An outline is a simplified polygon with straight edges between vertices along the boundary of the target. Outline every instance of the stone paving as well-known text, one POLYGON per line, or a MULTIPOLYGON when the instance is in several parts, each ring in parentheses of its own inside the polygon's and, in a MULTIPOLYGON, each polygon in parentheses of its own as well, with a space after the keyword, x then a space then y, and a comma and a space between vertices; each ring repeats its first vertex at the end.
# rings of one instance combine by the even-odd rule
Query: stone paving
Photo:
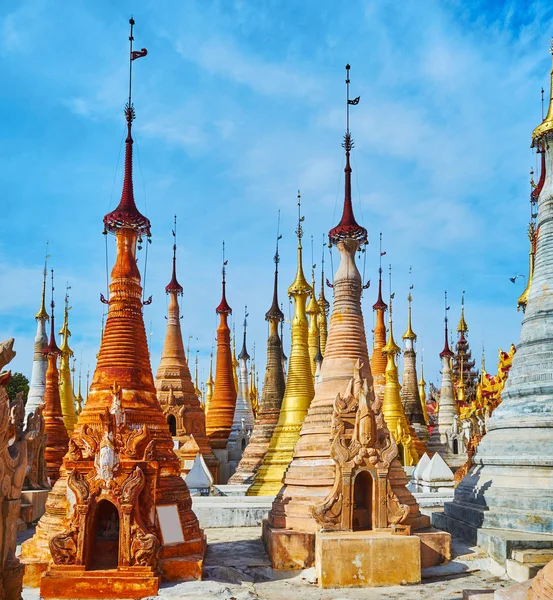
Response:
MULTIPOLYGON (((488 572, 478 569, 478 554, 460 543, 453 544, 454 554, 459 557, 446 566, 425 570, 423 584, 411 586, 396 586, 384 588, 369 588, 330 590, 323 590, 318 587, 314 569, 299 571, 274 571, 270 566, 270 562, 261 541, 259 527, 219 528, 205 529, 209 544, 204 567, 204 581, 162 585, 158 596, 163 599, 208 600, 340 600, 344 599, 383 600, 462 600, 464 590, 488 590, 511 586, 513 582, 494 576, 488 572), (471 566, 470 556, 476 557, 471 566)), ((40 596, 37 589, 24 588, 22 600, 38 600, 40 596)))

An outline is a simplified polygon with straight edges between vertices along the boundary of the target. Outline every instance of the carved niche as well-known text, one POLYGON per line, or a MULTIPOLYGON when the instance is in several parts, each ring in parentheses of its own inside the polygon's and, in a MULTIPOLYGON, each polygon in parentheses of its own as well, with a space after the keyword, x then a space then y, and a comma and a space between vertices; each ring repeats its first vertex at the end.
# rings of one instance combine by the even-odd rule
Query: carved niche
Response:
POLYGON ((323 530, 356 530, 383 529, 403 523, 409 514, 409 506, 401 503, 391 487, 388 476, 392 462, 398 455, 398 447, 387 427, 381 410, 382 402, 375 395, 367 380, 362 378, 360 374, 363 365, 359 359, 354 367, 354 374, 343 395, 338 394, 335 400, 331 428, 331 445, 330 454, 335 464, 335 478, 333 487, 326 499, 312 507, 312 513, 323 530))
POLYGON ((101 568, 93 565, 94 561, 108 559, 98 554, 112 554, 110 566, 104 568, 147 566, 156 570, 160 541, 147 525, 152 498, 141 496, 146 484, 144 465, 153 450, 153 440, 147 425, 128 427, 121 409, 119 388, 114 384, 112 406, 100 415, 100 427, 86 425, 82 427, 81 435, 73 435, 64 463, 68 473, 67 485, 75 500, 65 530, 50 540, 50 551, 55 565, 74 565, 86 568, 101 568))

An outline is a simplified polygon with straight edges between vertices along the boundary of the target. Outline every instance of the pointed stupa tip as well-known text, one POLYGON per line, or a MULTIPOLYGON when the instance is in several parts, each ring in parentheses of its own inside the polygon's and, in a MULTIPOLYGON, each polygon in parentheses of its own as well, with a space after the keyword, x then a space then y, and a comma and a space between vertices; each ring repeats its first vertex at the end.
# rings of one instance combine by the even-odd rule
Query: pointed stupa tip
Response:
POLYGON ((47 346, 43 349, 43 353, 47 355, 54 354, 58 355, 62 353, 61 352, 56 343, 55 332, 55 324, 54 309, 55 305, 53 297, 54 286, 53 285, 53 275, 54 271, 51 269, 52 281, 52 295, 51 306, 50 329, 50 333, 49 342, 47 346))
POLYGON ((383 300, 382 291, 382 269, 380 266, 379 271, 379 275, 378 296, 377 300, 373 306, 373 310, 383 310, 383 311, 387 310, 388 306, 383 300))
POLYGON ((283 236, 277 235, 276 251, 274 257, 275 268, 274 275, 274 279, 273 298, 272 303, 270 308, 265 315, 265 319, 268 321, 274 320, 275 321, 280 322, 284 320, 284 315, 282 311, 279 306, 278 299, 278 265, 280 261, 279 253, 278 248, 278 241, 283 236))
POLYGON ((319 296, 318 301, 319 307, 320 305, 321 311, 327 313, 330 307, 330 302, 326 299, 325 292, 325 281, 324 262, 325 264, 324 255, 324 249, 326 245, 324 242, 324 235, 323 238, 323 248, 322 252, 321 273, 321 283, 319 296))
POLYGON ((140 235, 150 236, 150 220, 141 214, 135 203, 133 187, 133 157, 132 150, 133 146, 132 129, 132 123, 136 116, 134 106, 131 99, 132 79, 132 65, 134 60, 147 54, 146 48, 139 51, 132 50, 134 20, 131 18, 129 22, 131 26, 129 39, 130 43, 130 50, 129 59, 130 63, 129 90, 129 98, 124 110, 125 117, 127 124, 127 136, 125 142, 125 154, 124 179, 121 199, 118 206, 111 212, 104 216, 104 227, 107 232, 114 233, 120 229, 133 229, 140 235))
POLYGON ((312 273, 311 296, 306 308, 307 314, 314 315, 318 315, 320 312, 320 307, 317 301, 315 291, 315 280, 314 269, 315 265, 313 264, 312 273))
POLYGON ((401 348, 396 344, 393 334, 393 320, 392 315, 393 311, 392 308, 392 304, 395 294, 391 294, 389 302, 390 302, 389 309, 389 320, 388 337, 386 345, 382 348, 382 352, 386 354, 398 354, 401 352, 401 348))
POLYGON ((445 322, 445 336, 444 347, 442 351, 439 356, 441 358, 447 357, 451 357, 455 354, 451 351, 449 344, 448 335, 448 320, 446 315, 445 322))
POLYGON ((71 307, 68 306, 69 296, 67 292, 65 298, 64 315, 63 324, 58 334, 62 336, 62 340, 61 345, 59 349, 62 354, 66 354, 73 357, 73 352, 69 346, 69 338, 71 335, 68 324, 68 319, 69 311, 71 307))
POLYGON ((174 229, 172 233, 174 241, 173 248, 172 271, 172 275, 171 279, 169 283, 165 289, 166 293, 176 293, 179 295, 183 295, 183 289, 177 279, 176 272, 176 255, 177 251, 176 234, 176 220, 177 218, 175 214, 174 219, 174 229))
POLYGON ((358 224, 355 218, 352 205, 351 184, 351 178, 350 153, 354 146, 349 129, 349 106, 358 104, 359 98, 352 100, 349 99, 349 85, 350 81, 349 76, 350 64, 346 65, 346 81, 347 95, 346 112, 347 116, 346 131, 344 138, 343 146, 345 150, 346 159, 345 174, 345 191, 342 217, 338 225, 329 231, 329 240, 331 244, 335 244, 343 240, 348 239, 356 240, 360 243, 364 244, 368 243, 367 230, 358 224))
POLYGON ((457 332, 461 334, 461 336, 460 337, 464 338, 464 334, 469 330, 465 319, 464 312, 464 296, 465 292, 463 290, 462 295, 462 303, 460 319, 457 328, 457 332))
POLYGON ((247 306, 245 306, 245 314, 243 328, 244 326, 243 341, 243 345, 240 354, 238 355, 238 359, 243 360, 249 360, 250 357, 247 351, 246 343, 247 337, 247 317, 249 316, 247 310, 247 306))
POLYGON ((225 260, 224 251, 225 245, 223 241, 223 254, 222 277, 222 296, 221 301, 216 309, 216 314, 225 314, 227 315, 232 314, 232 310, 227 301, 226 296, 226 266, 229 260, 225 260))
MULTIPOLYGON (((540 125, 533 130, 532 137, 532 146, 534 146, 547 134, 553 132, 553 69, 552 67, 550 79, 550 100, 547 114, 540 125)), ((550 51, 553 58, 553 39, 550 46, 550 51)))
POLYGON ((36 320, 49 321, 49 316, 47 312, 45 303, 46 291, 47 267, 47 260, 46 258, 43 273, 43 281, 41 299, 41 303, 39 311, 36 313, 35 318, 36 320))
POLYGON ((297 197, 298 201, 298 225, 296 232, 298 242, 297 249, 297 270, 295 279, 291 286, 288 289, 288 294, 291 295, 301 295, 299 294, 307 295, 311 293, 311 287, 307 282, 303 271, 302 248, 301 240, 303 236, 303 229, 302 224, 306 218, 301 215, 301 195, 299 189, 297 197))
POLYGON ((411 313, 412 294, 409 292, 408 299, 408 323, 406 332, 403 334, 402 339, 407 339, 416 340, 417 337, 412 328, 411 313))

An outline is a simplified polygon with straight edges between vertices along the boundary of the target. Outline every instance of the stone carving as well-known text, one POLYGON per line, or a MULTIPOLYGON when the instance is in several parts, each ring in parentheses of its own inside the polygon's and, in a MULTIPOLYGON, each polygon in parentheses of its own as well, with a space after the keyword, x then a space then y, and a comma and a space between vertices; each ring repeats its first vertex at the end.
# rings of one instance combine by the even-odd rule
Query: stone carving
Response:
POLYGON ((392 462, 398 455, 397 444, 387 428, 381 411, 382 401, 377 398, 371 403, 369 399, 373 394, 367 380, 361 377, 362 362, 358 360, 354 367, 354 376, 350 381, 343 396, 339 394, 335 399, 331 428, 331 447, 330 454, 336 465, 334 485, 326 499, 312 507, 312 514, 323 528, 329 530, 342 530, 384 528, 403 523, 407 519, 410 509, 409 505, 401 503, 388 482, 388 472, 392 462), (366 494, 363 499, 366 515, 355 515, 362 502, 356 494, 356 478, 362 473, 366 473, 362 477, 369 478, 365 488, 366 494))
MULTIPOLYGON (((16 546, 17 524, 21 503, 20 496, 27 469, 27 443, 24 437, 23 427, 24 419, 24 405, 20 394, 11 404, 5 388, 11 377, 10 372, 0 374, 0 599, 5 600, 20 600, 22 587, 23 567, 15 556, 16 546)), ((0 370, 16 355, 13 349, 14 339, 0 343, 0 370)))
POLYGON ((133 565, 142 566, 155 566, 160 548, 160 543, 158 538, 153 534, 144 531, 136 522, 131 529, 132 542, 131 545, 131 561, 133 565))
POLYGON ((45 489, 49 488, 48 478, 44 453, 46 443, 45 422, 42 414, 45 404, 41 404, 32 412, 28 416, 24 437, 27 443, 27 471, 24 484, 24 489, 28 490, 45 489))

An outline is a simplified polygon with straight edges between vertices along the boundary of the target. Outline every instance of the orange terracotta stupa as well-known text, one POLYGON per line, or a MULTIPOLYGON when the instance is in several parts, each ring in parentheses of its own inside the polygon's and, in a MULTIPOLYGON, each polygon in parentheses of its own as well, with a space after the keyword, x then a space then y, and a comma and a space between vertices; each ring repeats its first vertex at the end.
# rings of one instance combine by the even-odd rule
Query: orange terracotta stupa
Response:
MULTIPOLYGON (((105 231, 114 235, 117 249, 111 280, 108 315, 88 399, 71 438, 58 481, 52 493, 54 501, 50 502, 33 539, 25 543, 23 558, 31 572, 37 573, 45 562, 47 569, 40 582, 40 595, 44 598, 140 598, 157 594, 159 580, 185 580, 201 578, 206 539, 192 510, 188 489, 180 474, 179 460, 173 451, 173 441, 157 397, 150 363, 144 322, 141 280, 136 258, 137 242, 150 234, 150 221, 138 211, 134 200, 132 178, 132 124, 135 114, 130 95, 125 111, 127 129, 124 182, 121 200, 116 209, 104 217, 105 231)), ((130 60, 146 55, 146 50, 132 52, 132 18, 130 60)))
POLYGON ((50 323, 51 327, 49 343, 43 352, 47 356, 48 364, 46 373, 43 417, 45 424, 44 428, 46 436, 45 458, 49 480, 52 486, 58 480, 63 458, 67 451, 69 439, 62 413, 59 385, 59 374, 57 366, 57 360, 61 353, 55 341, 53 286, 53 269, 52 272, 52 294, 50 323))
MULTIPOLYGON (((367 243, 367 231, 356 222, 352 208, 350 154, 353 144, 350 134, 348 121, 344 142, 346 158, 345 175, 345 195, 341 222, 329 232, 329 242, 338 248, 341 261, 334 277, 334 300, 325 353, 315 394, 303 423, 299 439, 294 449, 293 459, 283 477, 283 487, 277 495, 267 520, 263 524, 263 539, 274 568, 305 568, 313 565, 315 560, 315 535, 321 527, 315 515, 317 505, 330 496, 335 483, 336 464, 331 454, 331 440, 333 432, 333 414, 338 395, 344 396, 355 372, 368 385, 368 401, 373 402, 372 380, 361 303, 362 281, 355 262, 355 255, 361 246, 367 243)), ((394 458, 383 480, 407 512, 402 523, 412 526, 428 525, 429 519, 421 515, 417 504, 405 486, 407 482, 402 466, 394 458)), ((368 497, 361 499, 370 506, 373 500, 368 497)), ((337 520, 340 516, 332 513, 337 520)), ((349 64, 347 70, 349 84, 349 64)))
POLYGON ((230 474, 225 471, 224 466, 228 459, 226 455, 226 447, 233 421, 236 406, 237 394, 233 373, 233 364, 230 340, 230 330, 228 324, 228 316, 233 312, 226 299, 226 262, 224 258, 224 242, 223 244, 222 291, 222 297, 216 311, 220 318, 217 334, 216 370, 214 391, 210 403, 207 418, 207 434, 210 440, 211 446, 221 463, 219 482, 226 483, 230 474))
POLYGON ((206 417, 195 391, 185 353, 181 329, 178 297, 183 295, 183 289, 176 277, 176 218, 175 216, 172 277, 165 289, 169 299, 166 334, 160 364, 156 374, 156 387, 158 399, 165 414, 170 430, 179 447, 178 454, 181 461, 181 468, 183 476, 191 469, 197 452, 187 452, 188 448, 196 445, 187 443, 192 435, 216 483, 219 462, 213 453, 206 432, 206 417))
POLYGON ((382 293, 382 256, 386 253, 382 251, 382 233, 380 233, 380 256, 379 277, 378 298, 372 308, 375 312, 375 325, 373 333, 373 349, 370 363, 373 379, 373 384, 375 392, 380 398, 383 398, 386 381, 385 375, 387 363, 387 358, 383 350, 386 344, 386 336, 385 313, 388 307, 383 300, 382 293))

